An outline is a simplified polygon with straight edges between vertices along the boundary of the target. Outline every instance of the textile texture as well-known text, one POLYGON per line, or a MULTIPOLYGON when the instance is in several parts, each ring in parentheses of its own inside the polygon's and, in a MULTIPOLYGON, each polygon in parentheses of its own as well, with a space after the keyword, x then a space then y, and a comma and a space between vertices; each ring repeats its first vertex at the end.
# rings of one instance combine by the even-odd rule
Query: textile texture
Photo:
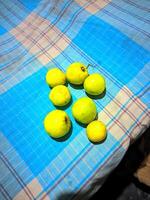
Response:
POLYGON ((64 0, 4 0, 0 0, 0 199, 11 199, 20 200, 24 199, 57 200, 63 194, 67 194, 64 199, 87 199, 98 190, 109 173, 119 164, 130 144, 144 132, 150 126, 150 115, 149 111, 150 105, 150 13, 150 0, 64 0), (84 89, 76 89, 69 85, 73 102, 66 110, 72 121, 72 133, 67 140, 59 142, 49 137, 46 133, 43 126, 43 120, 47 113, 56 109, 48 99, 50 89, 45 81, 45 76, 49 68, 57 67, 65 71, 69 64, 76 61, 82 62, 86 65, 90 64, 89 73, 99 72, 106 78, 107 89, 104 98, 94 99, 97 106, 98 118, 107 125, 107 138, 103 143, 95 145, 88 141, 85 132, 85 128, 79 125, 72 116, 71 111, 72 104, 79 98, 86 95, 84 89))

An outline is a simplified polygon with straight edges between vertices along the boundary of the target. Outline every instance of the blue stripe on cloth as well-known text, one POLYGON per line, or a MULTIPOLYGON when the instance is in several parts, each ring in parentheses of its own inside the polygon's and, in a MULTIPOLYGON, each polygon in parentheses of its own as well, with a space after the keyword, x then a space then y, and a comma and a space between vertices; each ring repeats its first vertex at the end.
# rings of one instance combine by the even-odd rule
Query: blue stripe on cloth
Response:
POLYGON ((53 24, 57 23, 63 16, 67 10, 74 2, 72 0, 70 1, 71 0, 60 2, 56 2, 52 0, 51 0, 50 4, 47 0, 42 6, 42 4, 38 7, 36 8, 34 12, 35 12, 39 15, 48 20, 53 24))
MULTIPOLYGON (((7 67, 7 69, 11 66, 13 68, 14 63, 16 68, 17 64, 15 63, 19 63, 19 65, 21 60, 22 62, 21 64, 23 64, 23 62, 28 57, 33 57, 24 47, 23 45, 14 38, 14 40, 12 40, 9 44, 8 42, 6 46, 5 44, 5 48, 3 47, 0 52, 1 52, 0 69, 3 70, 1 69, 6 69, 7 67), (9 55, 9 60, 8 58, 9 55), (23 56, 24 54, 24 58, 23 56)), ((11 68, 10 72, 12 70, 11 68)))
POLYGON ((140 46, 138 45, 116 29, 111 26, 98 18, 92 15, 87 21, 78 34, 73 40, 73 42, 94 59, 116 78, 120 80, 124 84, 128 83, 143 67, 150 59, 150 53, 140 46))
MULTIPOLYGON (((100 11, 96 13, 96 16, 115 27, 132 39, 145 48, 150 50, 150 44, 149 46, 150 40, 149 25, 150 21, 149 14, 148 10, 141 9, 141 5, 143 9, 143 6, 148 9, 148 6, 145 6, 147 2, 146 0, 140 1, 138 1, 138 5, 134 2, 136 1, 123 0, 125 1, 119 0, 112 0, 106 7, 100 11)), ((107 0, 103 0, 106 1, 107 3, 107 0)))
MULTIPOLYGON (((5 93, 1 95, 0 100, 0 129, 4 134, 10 142, 16 149, 22 158, 27 164, 33 173, 34 174, 38 174, 49 162, 53 160, 62 149, 69 144, 72 140, 82 129, 74 120, 71 114, 71 107, 67 108, 67 112, 71 118, 73 126, 73 133, 70 138, 64 142, 58 144, 58 142, 52 139, 45 133, 43 125, 43 120, 47 113, 55 108, 51 103, 48 98, 49 91, 49 87, 46 85, 45 80, 46 69, 41 69, 36 73, 22 82, 15 86, 11 89, 5 93)), ((73 95, 73 102, 76 98, 73 95)))
POLYGON ((130 4, 135 6, 143 10, 149 11, 150 9, 149 10, 150 6, 150 1, 144 0, 143 1, 137 0, 132 1, 134 0, 123 0, 127 2, 127 3, 131 3, 130 4))
POLYGON ((4 198, 4 200, 8 199, 6 197, 8 196, 7 193, 1 191, 1 185, 4 186, 6 192, 8 192, 10 197, 11 197, 12 200, 13 198, 22 188, 18 183, 17 180, 14 175, 9 168, 8 163, 6 167, 6 165, 2 159, 1 160, 1 155, 0 158, 0 176, 1 174, 0 178, 0 199, 3 200, 4 198), (3 194, 3 198, 1 195, 1 194, 3 194))
POLYGON ((23 5, 31 11, 35 9, 37 7, 41 0, 37 0, 33 1, 29 0, 19 0, 23 5))
POLYGON ((28 16, 29 12, 20 6, 20 5, 19 1, 15 1, 7 0, 5 1, 1 1, 0 4, 0 16, 1 14, 0 22, 1 26, 9 31, 10 30, 15 27, 19 24, 28 16), (18 13, 21 13, 21 16, 19 17, 18 18, 18 13))
POLYGON ((2 35, 8 31, 3 27, 0 25, 0 35, 2 35))
POLYGON ((150 61, 149 63, 145 65, 143 69, 141 69, 141 70, 127 85, 130 90, 139 98, 146 104, 149 109, 150 107, 150 100, 149 102, 150 96, 150 77, 148 72, 150 71, 150 61))
POLYGON ((63 154, 60 153, 60 158, 63 160, 64 164, 67 162, 63 169, 62 165, 58 165, 59 161, 59 158, 56 158, 53 162, 53 166, 51 165, 46 168, 38 177, 38 179, 43 187, 44 187, 44 191, 37 196, 38 199, 45 190, 46 191, 50 191, 48 190, 52 188, 50 187, 54 187, 57 182, 58 181, 63 177, 62 181, 60 182, 59 183, 60 187, 65 187, 64 181, 63 180, 69 179, 69 177, 73 175, 72 179, 75 175, 76 179, 75 182, 71 184, 68 188, 68 190, 70 186, 73 191, 77 185, 77 181, 79 181, 79 184, 82 178, 81 175, 87 176, 86 175, 89 171, 95 167, 96 163, 105 157, 106 153, 110 151, 111 147, 113 147, 117 144, 116 140, 112 135, 108 133, 108 135, 107 139, 103 144, 99 145, 92 145, 88 140, 85 133, 84 133, 80 136, 79 134, 75 139, 75 140, 71 142, 70 147, 68 147, 68 154, 69 152, 71 153, 67 155, 63 154), (75 156, 74 153, 74 144, 77 140, 78 143, 88 144, 83 148, 82 147, 82 151, 77 151, 75 156), (91 159, 91 164, 89 161, 87 164, 84 168, 82 168, 83 164, 87 162, 84 161, 86 161, 85 156, 91 159), (80 173, 76 173, 76 168, 80 168, 80 173), (54 178, 50 177, 50 173, 55 174, 54 178), (87 150, 92 147, 92 151, 89 151, 87 155, 87 150), (54 170, 55 166, 62 166, 59 168, 55 169, 54 170), (70 157, 67 156, 70 155, 70 157))
MULTIPOLYGON (((2 45, 5 45, 11 42, 13 42, 13 40, 15 40, 14 36, 12 35, 8 32, 3 35, 1 35, 0 40, 0 53, 4 51, 5 47, 2 45)), ((6 48, 7 48, 7 47, 6 46, 6 48)))
POLYGON ((6 54, 1 56, 0 69, 0 84, 1 82, 0 89, 0 93, 2 93, 5 91, 6 91, 23 80, 30 75, 37 71, 41 68, 43 67, 36 57, 29 53, 19 42, 15 40, 11 40, 11 42, 6 45, 4 45, 8 48, 5 48, 8 49, 12 47, 12 49, 10 52, 6 52, 4 47, 3 48, 2 54, 6 54), (13 48, 15 46, 17 46, 17 48, 13 48), (9 59, 6 58, 10 57, 9 58, 9 59))
POLYGON ((86 2, 85 5, 82 7, 74 1, 68 1, 60 3, 61 2, 59 2, 58 6, 54 0, 51 4, 47 4, 43 10, 42 11, 40 6, 35 12, 37 13, 44 18, 49 20, 51 24, 56 26, 62 32, 66 34, 69 38, 73 38, 77 34, 79 30, 87 19, 91 14, 87 12, 84 8, 84 6, 86 6, 90 5, 92 2, 86 2), (49 11, 52 14, 48 15, 49 11), (53 9, 57 6, 57 9, 53 9))
MULTIPOLYGON (((100 163, 104 162, 104 160, 106 160, 108 155, 110 155, 110 152, 113 152, 114 148, 118 146, 119 144, 108 132, 108 137, 106 141, 103 144, 95 146, 90 144, 84 153, 84 158, 82 154, 82 156, 80 159, 79 155, 73 164, 74 165, 69 165, 68 168, 65 169, 64 173, 61 174, 61 172, 55 181, 51 181, 50 185, 45 186, 44 189, 45 187, 44 191, 38 195, 38 199, 40 197, 43 192, 45 192, 47 192, 53 200, 53 193, 54 195, 59 193, 59 188, 61 188, 64 192, 69 190, 72 191, 76 191, 76 189, 79 189, 82 184, 82 180, 86 179, 88 174, 93 172, 93 170, 97 165, 98 162, 100 167, 100 163), (90 158, 92 163, 92 166, 89 162, 89 166, 87 162, 86 163, 86 158, 90 158), (71 184, 69 184, 69 179, 71 182, 71 184), (57 187, 57 185, 59 182, 59 187, 57 187), (87 150, 90 149, 90 151, 87 150), (94 163, 94 167, 93 165, 94 163)), ((84 134, 81 140, 87 140, 86 136, 84 134)), ((121 146, 120 148, 122 151, 123 152, 125 151, 121 146)), ((48 171, 49 173, 49 169, 47 169, 48 171)), ((105 172, 103 175, 105 176, 105 172)), ((63 155, 62 158, 63 160, 63 155)))
MULTIPOLYGON (((102 11, 103 14, 104 13, 103 10, 107 11, 112 14, 114 13, 117 18, 115 19, 122 19, 134 25, 133 26, 133 27, 136 26, 138 31, 138 29, 143 29, 141 30, 149 32, 149 17, 148 12, 144 11, 145 10, 140 10, 137 8, 132 6, 126 2, 124 1, 118 1, 114 0, 107 5, 102 11)), ((96 13, 96 16, 101 13, 100 12, 99 10, 99 13, 96 13)), ((142 2, 142 6, 143 4, 145 2, 142 2)), ((108 0, 104 0, 106 1, 108 0)))
POLYGON ((25 163, 17 153, 10 143, 8 141, 4 135, 0 132, 0 180, 1 184, 5 186, 6 191, 9 191, 9 195, 11 196, 11 200, 22 188, 23 186, 27 185, 34 177, 33 175, 26 164, 25 163))
POLYGON ((42 5, 38 7, 35 11, 37 13, 42 17, 48 20, 53 24, 61 22, 65 23, 64 22, 64 18, 67 17, 73 16, 72 15, 73 13, 80 8, 80 7, 76 2, 72 0, 67 0, 69 1, 64 1, 57 3, 59 2, 51 1, 51 3, 48 2, 47 1, 45 6, 42 10, 41 7, 42 5), (68 14, 69 11, 69 16, 68 14), (56 8, 57 6, 57 10, 56 8))

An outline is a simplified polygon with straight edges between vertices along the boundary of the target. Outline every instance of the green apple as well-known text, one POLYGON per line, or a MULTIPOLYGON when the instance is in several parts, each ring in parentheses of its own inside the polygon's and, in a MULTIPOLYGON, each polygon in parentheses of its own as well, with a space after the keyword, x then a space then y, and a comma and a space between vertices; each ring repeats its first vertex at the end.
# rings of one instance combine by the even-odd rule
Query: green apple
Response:
POLYGON ((79 62, 75 62, 73 63, 67 68, 66 75, 68 81, 72 84, 79 85, 83 84, 83 83, 85 79, 88 75, 88 69, 87 69, 88 67, 83 64, 79 62))
POLYGON ((96 120, 93 121, 89 124, 88 125, 86 129, 86 133, 88 138, 91 142, 95 142, 95 143, 103 141, 106 137, 106 127, 104 123, 100 121, 96 120))
POLYGON ((53 110, 52 112, 48 113, 44 120, 44 126, 46 131, 51 137, 56 138, 60 138, 66 135, 69 131, 71 127, 71 122, 69 117, 65 111, 59 110, 53 110))
POLYGON ((52 68, 54 69, 50 69, 47 73, 46 76, 46 80, 47 84, 51 87, 54 87, 58 85, 64 85, 66 82, 66 77, 65 73, 58 68, 52 68))
POLYGON ((87 124, 94 120, 96 116, 97 112, 96 107, 96 103, 95 105, 94 101, 87 97, 83 97, 79 99, 74 103, 74 104, 72 108, 72 113, 75 119, 80 122, 84 124, 87 124))
POLYGON ((106 87, 106 83, 104 77, 101 75, 97 73, 95 73, 90 75, 85 79, 84 84, 84 88, 87 93, 91 95, 99 95, 103 93, 106 87))
POLYGON ((63 106, 67 105, 70 101, 71 99, 71 95, 69 90, 66 86, 62 85, 57 85, 59 86, 56 86, 50 91, 49 98, 52 102, 54 105, 59 106, 63 106))

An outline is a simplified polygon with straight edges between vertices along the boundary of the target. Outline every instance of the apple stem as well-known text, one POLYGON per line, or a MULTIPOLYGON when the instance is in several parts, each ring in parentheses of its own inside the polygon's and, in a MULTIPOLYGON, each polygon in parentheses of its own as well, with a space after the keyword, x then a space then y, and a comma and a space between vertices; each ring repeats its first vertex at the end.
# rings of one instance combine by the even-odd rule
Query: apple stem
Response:
POLYGON ((89 64, 88 63, 87 68, 90 66, 91 66, 93 65, 89 64))

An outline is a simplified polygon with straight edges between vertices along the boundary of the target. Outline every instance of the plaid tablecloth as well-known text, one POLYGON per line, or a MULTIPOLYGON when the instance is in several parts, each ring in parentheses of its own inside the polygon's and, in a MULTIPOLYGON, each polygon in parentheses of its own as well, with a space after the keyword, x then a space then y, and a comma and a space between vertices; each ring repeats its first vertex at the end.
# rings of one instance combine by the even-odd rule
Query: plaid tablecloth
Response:
MULTIPOLYGON (((144 0, 67 0, 63 1, 59 0, 0 0, 0 199, 29 200, 33 199, 58 200, 66 199, 87 199, 100 187, 107 176, 120 162, 132 141, 142 134, 145 129, 149 126, 150 122, 149 110, 150 104, 150 37, 150 0, 144 0), (71 105, 66 111, 71 118, 73 126, 72 134, 67 140, 60 142, 53 140, 44 132, 43 120, 47 113, 55 108, 49 100, 48 95, 50 90, 45 81, 47 70, 55 66, 65 71, 69 64, 75 61, 80 61, 86 65, 90 63, 94 66, 89 69, 90 73, 99 72, 106 78, 107 88, 104 98, 95 100, 97 106, 99 119, 107 125, 108 135, 104 143, 97 145, 90 143, 85 134, 85 129, 75 122, 71 113, 71 105)), ((77 90, 69 86, 73 97, 73 102, 86 94, 83 89, 77 90)))

